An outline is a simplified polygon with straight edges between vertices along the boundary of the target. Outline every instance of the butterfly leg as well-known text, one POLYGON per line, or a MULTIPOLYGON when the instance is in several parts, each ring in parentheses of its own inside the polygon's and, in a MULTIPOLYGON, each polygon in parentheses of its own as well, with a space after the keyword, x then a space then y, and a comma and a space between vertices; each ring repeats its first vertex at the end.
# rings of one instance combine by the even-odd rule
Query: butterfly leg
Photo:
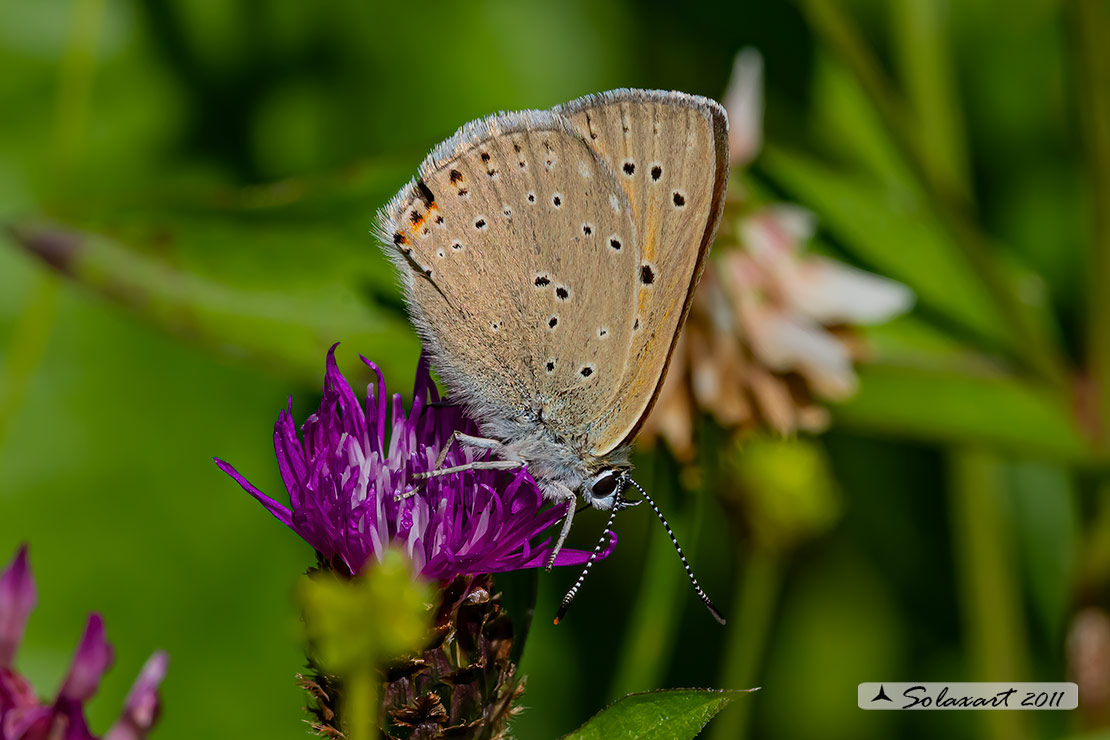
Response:
POLYGON ((469 435, 456 430, 448 442, 441 451, 436 460, 431 471, 415 474, 413 478, 420 480, 468 470, 509 470, 522 467, 526 464, 514 455, 505 454, 504 443, 497 440, 469 435), (478 461, 448 468, 442 468, 451 447, 455 442, 472 447, 489 450, 500 453, 504 457, 509 459, 482 461, 478 461))
POLYGON ((491 460, 487 461, 477 461, 461 465, 415 474, 413 478, 421 480, 472 470, 509 470, 518 469, 525 466, 525 462, 518 460, 491 460))
MULTIPOLYGON (((457 441, 459 444, 504 453, 504 444, 497 440, 473 436, 460 432, 456 430, 449 441, 443 448, 437 458, 431 471, 414 474, 413 478, 418 481, 450 474, 474 470, 509 470, 518 469, 525 466, 525 462, 514 457, 510 459, 478 461, 446 468, 441 467, 444 463, 452 445, 457 441)), ((400 501, 415 495, 420 488, 417 486, 395 496, 393 500, 400 501)))
POLYGON ((548 490, 544 491, 545 496, 552 497, 560 501, 565 500, 567 504, 567 511, 560 532, 546 566, 547 571, 551 570, 560 551, 569 533, 575 512, 575 493, 567 487, 560 484, 555 484, 556 490, 548 490))
POLYGON ((467 445, 475 448, 499 451, 504 447, 503 443, 497 440, 469 435, 456 430, 453 433, 451 438, 443 448, 439 454, 433 466, 433 470, 437 470, 441 469, 452 446, 456 442, 461 445, 467 445))
MULTIPOLYGON (((477 461, 461 465, 414 474, 413 478, 419 481, 472 470, 514 470, 527 466, 523 460, 488 460, 486 461, 477 461)), ((418 486, 393 496, 395 501, 401 501, 414 495, 420 490, 418 486)))

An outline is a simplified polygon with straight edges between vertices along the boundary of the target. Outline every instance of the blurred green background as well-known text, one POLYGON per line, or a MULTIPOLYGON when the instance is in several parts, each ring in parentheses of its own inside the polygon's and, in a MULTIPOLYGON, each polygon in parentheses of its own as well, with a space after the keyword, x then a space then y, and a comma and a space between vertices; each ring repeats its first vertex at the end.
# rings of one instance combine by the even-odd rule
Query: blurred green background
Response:
MULTIPOLYGON (((738 49, 753 45, 765 56, 765 150, 747 175, 767 198, 798 202, 819 214, 824 252, 911 285, 919 299, 912 314, 868 334, 872 349, 857 397, 835 408, 831 432, 784 444, 759 438, 740 448, 706 422, 705 438, 717 439, 704 470, 740 470, 746 515, 723 503, 717 477, 704 473, 700 492, 678 494, 679 469, 662 451, 638 457, 639 470, 690 547, 699 579, 732 619, 722 630, 700 608, 650 511, 625 516, 618 550, 591 578, 567 620, 556 629, 548 619, 575 573, 541 574, 538 616, 524 656, 528 709, 513 726, 521 740, 555 737, 574 728, 618 694, 661 686, 765 687, 709 726, 721 738, 1040 738, 1105 733, 1110 697, 1086 693, 1077 713, 860 712, 853 697, 862 680, 1072 680, 1085 659, 1110 683, 1110 661, 1071 627, 1079 610, 1110 608, 1110 487, 1106 480, 1110 399, 1110 5, 1092 0, 874 0, 686 3, 604 0, 389 3, 341 1, 6 0, 0 3, 0 271, 0 560, 28 541, 41 596, 17 664, 46 693, 60 681, 88 610, 103 611, 118 659, 91 711, 95 730, 107 728, 144 657, 160 646, 172 655, 159 738, 303 737, 294 582, 313 554, 211 464, 219 454, 270 493, 282 490, 271 448, 272 423, 290 393, 299 420, 315 407, 326 347, 341 340, 340 366, 355 378, 357 352, 383 364, 391 389, 408 391, 418 352, 387 265, 369 234, 375 211, 414 171, 425 152, 467 120, 498 110, 549 106, 589 92, 623 86, 667 88, 720 97, 738 49), (63 277, 25 245, 64 246, 69 238, 85 246, 63 277)), ((584 515, 573 544, 589 548, 603 519, 584 515)))

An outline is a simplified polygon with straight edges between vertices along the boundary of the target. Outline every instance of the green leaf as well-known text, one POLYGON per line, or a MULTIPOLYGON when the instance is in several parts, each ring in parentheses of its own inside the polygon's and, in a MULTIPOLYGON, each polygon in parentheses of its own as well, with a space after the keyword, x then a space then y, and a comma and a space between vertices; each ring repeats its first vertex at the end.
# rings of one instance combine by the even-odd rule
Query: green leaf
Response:
POLYGON ((636 738, 640 740, 679 740, 696 737, 714 715, 726 706, 742 696, 755 690, 673 689, 631 694, 618 700, 586 722, 582 727, 566 736, 563 740, 610 740, 618 738, 636 738))
POLYGON ((364 233, 369 227, 374 208, 385 204, 388 198, 410 178, 422 155, 419 150, 395 158, 359 161, 338 169, 317 171, 276 181, 241 187, 214 186, 206 184, 168 182, 144 195, 133 196, 144 207, 154 209, 170 209, 182 216, 209 215, 250 215, 289 222, 313 220, 322 225, 352 220, 365 224, 364 233))
POLYGON ((883 122, 881 114, 856 77, 837 59, 825 50, 815 49, 814 68, 812 134, 821 151, 841 161, 850 162, 884 182, 896 186, 907 187, 914 182, 914 175, 883 122))
POLYGON ((22 221, 10 227, 11 236, 23 249, 76 282, 170 334, 186 338, 222 355, 250 359, 272 373, 285 374, 316 386, 327 348, 337 342, 378 362, 386 373, 400 378, 411 374, 411 365, 419 350, 419 341, 400 310, 384 306, 376 299, 381 294, 389 301, 393 271, 367 235, 360 270, 353 263, 351 246, 307 228, 288 224, 243 224, 234 220, 193 221, 171 220, 170 232, 159 237, 142 237, 151 226, 128 226, 123 240, 46 221, 22 221))
POLYGON ((836 407, 838 421, 851 426, 909 435, 932 441, 949 442, 981 442, 1014 451, 1044 453, 1057 460, 1089 461, 1093 451, 1086 435, 1074 416, 1068 394, 1012 373, 1009 366, 959 340, 917 316, 907 314, 882 325, 859 328, 866 347, 866 361, 858 368, 861 379, 859 394, 836 407))
POLYGON ((913 313, 897 317, 883 324, 855 327, 867 347, 865 360, 871 364, 909 366, 930 370, 961 371, 997 370, 999 360, 972 348, 958 338, 913 313))
POLYGON ((855 397, 834 407, 835 416, 840 424, 945 443, 976 442, 1010 451, 1043 455, 1053 459, 1072 462, 1089 460, 1090 449, 1065 400, 1048 388, 1030 383, 985 364, 981 368, 949 369, 886 365, 867 365, 859 367, 860 391, 855 397))

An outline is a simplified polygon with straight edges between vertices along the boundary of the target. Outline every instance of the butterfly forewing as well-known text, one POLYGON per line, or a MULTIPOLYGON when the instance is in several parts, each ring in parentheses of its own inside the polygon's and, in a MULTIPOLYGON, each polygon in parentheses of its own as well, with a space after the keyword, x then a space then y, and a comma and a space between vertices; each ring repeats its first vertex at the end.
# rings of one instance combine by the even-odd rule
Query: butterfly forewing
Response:
POLYGON ((630 202, 618 179, 587 141, 555 113, 529 112, 494 118, 468 126, 438 148, 420 170, 420 178, 398 195, 381 216, 381 229, 404 273, 410 308, 437 360, 437 370, 483 414, 511 418, 521 414, 543 420, 565 435, 584 434, 601 411, 611 406, 620 394, 632 341, 634 319, 627 307, 636 301, 637 234, 630 202))
POLYGON ((727 120, 721 107, 708 99, 677 93, 628 90, 589 96, 556 109, 564 114, 614 171, 630 202, 639 239, 634 273, 635 299, 626 309, 632 316, 634 331, 620 396, 609 408, 601 411, 590 438, 593 454, 602 456, 633 437, 653 404, 720 216, 727 179, 727 120))

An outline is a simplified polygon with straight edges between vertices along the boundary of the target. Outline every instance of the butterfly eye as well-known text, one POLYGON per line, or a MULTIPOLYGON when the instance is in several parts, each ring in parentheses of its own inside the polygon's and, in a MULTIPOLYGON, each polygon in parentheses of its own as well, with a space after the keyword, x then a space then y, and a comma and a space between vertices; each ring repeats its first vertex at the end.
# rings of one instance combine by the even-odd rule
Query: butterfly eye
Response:
MULTIPOLYGON (((611 510, 617 501, 619 493, 623 486, 625 479, 625 470, 607 469, 597 474, 588 485, 588 490, 583 492, 583 497, 588 505, 600 510, 611 510)), ((627 504, 622 503, 620 508, 624 508, 627 504)))
POLYGON ((591 488, 591 492, 595 498, 606 498, 612 495, 616 489, 618 481, 618 475, 612 471, 605 471, 598 476, 594 481, 591 488))

